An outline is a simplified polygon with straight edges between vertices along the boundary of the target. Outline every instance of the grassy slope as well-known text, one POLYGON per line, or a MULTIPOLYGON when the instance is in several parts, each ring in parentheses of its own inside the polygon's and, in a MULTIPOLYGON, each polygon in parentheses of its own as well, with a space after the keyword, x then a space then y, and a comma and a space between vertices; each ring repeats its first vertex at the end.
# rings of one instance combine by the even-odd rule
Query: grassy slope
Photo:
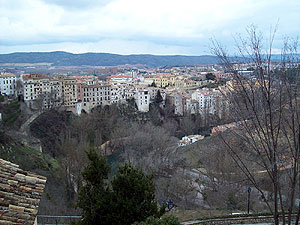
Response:
POLYGON ((32 171, 38 170, 51 171, 53 172, 57 170, 59 166, 57 162, 52 158, 48 156, 43 155, 42 153, 36 150, 29 147, 23 145, 13 140, 3 132, 0 132, 0 157, 6 160, 10 161, 19 165, 22 169, 32 171))

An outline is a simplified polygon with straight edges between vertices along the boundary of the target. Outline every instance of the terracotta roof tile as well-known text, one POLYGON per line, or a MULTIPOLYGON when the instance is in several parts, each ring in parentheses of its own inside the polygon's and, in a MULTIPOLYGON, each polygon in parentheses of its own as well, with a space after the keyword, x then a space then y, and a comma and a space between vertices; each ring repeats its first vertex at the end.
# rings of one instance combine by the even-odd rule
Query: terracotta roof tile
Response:
POLYGON ((36 217, 38 211, 38 207, 44 188, 45 188, 46 178, 42 176, 37 175, 33 173, 25 171, 19 168, 19 166, 10 162, 0 159, 0 225, 3 224, 33 224, 36 217))

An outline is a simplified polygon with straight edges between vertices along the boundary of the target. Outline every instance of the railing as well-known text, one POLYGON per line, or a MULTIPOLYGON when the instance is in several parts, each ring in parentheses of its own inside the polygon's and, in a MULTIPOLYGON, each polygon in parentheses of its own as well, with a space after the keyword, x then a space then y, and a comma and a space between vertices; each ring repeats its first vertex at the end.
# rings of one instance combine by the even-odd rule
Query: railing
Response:
POLYGON ((42 215, 38 215, 37 218, 37 224, 40 225, 66 225, 71 223, 72 222, 79 221, 81 218, 81 216, 58 216, 42 215))
MULTIPOLYGON (((257 223, 269 223, 273 221, 273 217, 271 216, 247 216, 245 217, 224 218, 206 219, 203 220, 184 222, 180 224, 185 225, 199 225, 208 224, 212 225, 217 224, 219 225, 224 224, 236 224, 257 223)), ((37 218, 37 224, 40 225, 66 225, 80 220, 82 216, 58 216, 42 215, 38 215, 37 218)), ((296 215, 294 213, 291 217, 295 219, 296 215)), ((281 217, 278 219, 282 219, 281 217)))
MULTIPOLYGON (((209 225, 220 225, 225 224, 223 225, 234 224, 244 224, 251 223, 249 224, 262 223, 266 223, 271 224, 274 220, 273 216, 242 216, 244 217, 225 218, 206 219, 202 220, 192 221, 187 222, 183 222, 182 225, 204 225, 202 224, 209 225)), ((296 214, 293 214, 291 218, 296 219, 296 214)), ((279 220, 282 221, 282 217, 280 215, 279 220)), ((286 218, 287 220, 287 215, 286 218)))

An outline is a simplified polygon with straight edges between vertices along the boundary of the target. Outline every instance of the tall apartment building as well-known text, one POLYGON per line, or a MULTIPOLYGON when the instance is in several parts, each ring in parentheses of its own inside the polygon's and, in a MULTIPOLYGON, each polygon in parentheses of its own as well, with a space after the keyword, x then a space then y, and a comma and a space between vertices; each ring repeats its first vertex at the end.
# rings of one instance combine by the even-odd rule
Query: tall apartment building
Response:
POLYGON ((110 102, 111 104, 124 103, 126 102, 125 87, 123 86, 119 86, 111 85, 110 102))
POLYGON ((24 74, 20 77, 23 84, 23 91, 22 91, 25 103, 30 106, 34 106, 33 102, 40 106, 35 105, 35 107, 48 108, 57 107, 62 104, 61 93, 60 81, 59 80, 44 74, 24 74))
POLYGON ((105 83, 98 83, 93 85, 81 84, 82 94, 82 99, 79 99, 82 101, 81 105, 83 110, 87 111, 85 112, 90 112, 92 108, 97 107, 95 106, 100 106, 110 105, 111 103, 111 90, 112 90, 111 86, 105 83))
POLYGON ((16 93, 16 80, 17 80, 15 75, 11 73, 1 73, 0 76, 0 95, 15 95, 16 93))
POLYGON ((184 113, 184 99, 182 93, 178 92, 173 92, 168 94, 168 99, 170 102, 174 107, 174 114, 182 116, 184 113))
POLYGON ((78 102, 78 86, 76 78, 72 77, 63 76, 59 76, 58 78, 60 81, 61 94, 62 98, 62 103, 66 108, 71 110, 75 110, 77 102, 78 102))
POLYGON ((150 98, 151 100, 155 100, 155 99, 157 95, 158 91, 160 91, 160 94, 164 101, 166 99, 166 95, 165 90, 160 88, 154 87, 147 87, 148 92, 149 90, 150 98))
POLYGON ((143 112, 147 112, 149 111, 150 99, 150 95, 148 90, 146 89, 140 88, 136 88, 134 96, 135 102, 139 111, 143 112))
POLYGON ((207 113, 214 114, 215 112, 215 99, 212 92, 211 92, 207 90, 199 90, 199 89, 192 93, 192 100, 196 100, 198 102, 199 106, 199 113, 204 113, 209 112, 207 113))

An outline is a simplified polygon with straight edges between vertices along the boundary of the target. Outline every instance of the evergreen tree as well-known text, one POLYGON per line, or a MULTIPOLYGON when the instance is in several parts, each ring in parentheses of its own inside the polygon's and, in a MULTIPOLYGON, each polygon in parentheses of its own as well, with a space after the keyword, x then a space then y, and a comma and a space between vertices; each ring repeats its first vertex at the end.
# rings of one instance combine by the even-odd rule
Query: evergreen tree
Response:
POLYGON ((155 199, 155 188, 152 176, 144 174, 141 169, 134 168, 132 165, 128 163, 120 167, 112 183, 115 210, 116 214, 114 218, 115 220, 114 224, 121 224, 119 225, 131 224, 137 221, 143 221, 150 216, 159 217, 163 214, 163 210, 159 209, 158 205, 155 199))
POLYGON ((161 104, 159 103, 163 102, 163 96, 162 98, 161 94, 159 89, 157 92, 156 98, 155 96, 155 101, 154 102, 158 104, 161 104))
POLYGON ((148 216, 159 217, 163 214, 164 210, 159 207, 155 199, 155 188, 152 176, 146 175, 139 169, 134 168, 131 164, 125 164, 124 166, 120 166, 118 171, 112 182, 108 182, 108 175, 110 171, 110 167, 107 163, 105 158, 97 153, 93 148, 87 152, 90 162, 89 164, 82 173, 85 183, 79 191, 77 206, 83 210, 82 220, 78 223, 80 224, 119 225, 128 225, 145 220, 148 216))
POLYGON ((206 75, 206 79, 209 80, 216 80, 216 76, 212 73, 207 73, 206 75))
POLYGON ((108 175, 111 167, 107 164, 106 159, 102 156, 98 155, 94 149, 90 149, 87 153, 88 158, 90 161, 89 165, 85 168, 82 174, 85 184, 81 187, 79 191, 78 196, 77 206, 83 210, 82 219, 79 224, 98 224, 100 225, 111 224, 107 215, 111 213, 111 209, 106 206, 110 204, 111 196, 111 191, 107 184, 108 175))

